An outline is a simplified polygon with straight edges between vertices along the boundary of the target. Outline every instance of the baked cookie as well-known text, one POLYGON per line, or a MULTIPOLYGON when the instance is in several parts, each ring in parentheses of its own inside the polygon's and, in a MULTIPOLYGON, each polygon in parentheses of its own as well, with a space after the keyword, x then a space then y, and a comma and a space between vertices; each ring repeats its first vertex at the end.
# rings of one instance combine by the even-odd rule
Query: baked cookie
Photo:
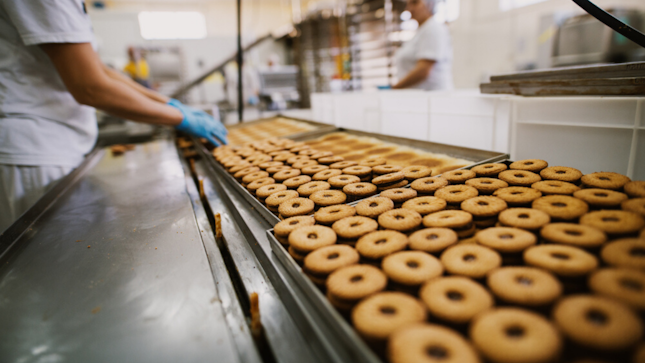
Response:
POLYGON ((539 175, 529 171, 521 170, 507 170, 499 173, 498 178, 506 182, 512 186, 521 186, 528 187, 537 182, 541 181, 541 177, 539 175))
POLYGON ((644 217, 645 217, 645 198, 636 198, 632 199, 626 200, 621 203, 621 207, 623 210, 631 212, 636 213, 644 217))
POLYGON ((482 245, 493 249, 503 253, 511 253, 520 252, 537 243, 537 239, 533 233, 518 228, 504 227, 493 227, 477 232, 475 237, 478 243, 482 245))
POLYGON ((286 159, 287 164, 292 165, 302 162, 310 160, 310 159, 308 156, 304 155, 299 155, 286 159))
POLYGON ((297 190, 300 186, 308 183, 311 182, 312 178, 310 176, 306 175, 301 175, 287 179, 282 182, 282 184, 286 186, 287 188, 297 190))
POLYGON ((538 198, 532 202, 532 208, 543 211, 548 214, 552 219, 565 220, 574 220, 584 215, 588 211, 589 207, 584 201, 570 196, 560 195, 551 195, 538 198))
POLYGON ((362 265, 352 265, 340 268, 329 275, 326 286, 329 294, 342 302, 353 304, 359 300, 384 290, 387 284, 387 277, 381 270, 373 266, 361 264, 362 265))
POLYGON ((314 217, 315 221, 320 224, 325 225, 331 225, 335 222, 341 219, 348 217, 354 216, 356 213, 356 209, 353 207, 348 205, 340 204, 321 208, 315 212, 314 217))
POLYGON ((278 210, 279 214, 285 218, 296 216, 311 214, 313 211, 315 206, 313 201, 309 199, 305 198, 297 197, 299 198, 292 198, 284 202, 279 205, 278 210))
POLYGON ((585 248, 594 248, 600 246, 607 241, 607 237, 604 232, 596 228, 589 226, 567 223, 553 223, 545 225, 540 231, 540 236, 546 240, 553 243, 560 243, 585 248))
POLYGON ((637 310, 645 311, 645 273, 637 270, 622 268, 606 268, 593 273, 589 279, 589 287, 594 293, 618 300, 628 305, 637 310))
POLYGON ((446 210, 426 215, 423 219, 423 225, 429 228, 436 227, 457 229, 467 227, 472 223, 472 215, 468 212, 457 210, 446 210))
POLYGON ((384 341, 395 331, 400 328, 415 323, 419 323, 426 320, 426 310, 420 301, 407 294, 396 292, 382 292, 373 295, 363 300, 356 305, 352 311, 351 319, 354 327, 359 334, 368 341, 384 341))
POLYGON ((573 183, 577 183, 581 178, 583 174, 577 169, 569 167, 559 166, 555 166, 551 167, 548 167, 540 171, 540 175, 543 179, 548 180, 555 180, 573 183))
POLYGON ((507 209, 501 212, 498 217, 500 223, 505 226, 519 228, 534 231, 546 225, 550 222, 550 216, 546 213, 537 209, 523 208, 510 208, 512 209, 507 209))
POLYGON ((262 170, 258 167, 252 166, 243 169, 237 172, 233 175, 238 181, 242 181, 243 177, 249 174, 261 171, 262 170))
POLYGON ((617 350, 629 347, 636 343, 643 336, 643 326, 639 317, 629 308, 621 303, 605 297, 586 295, 574 295, 563 299, 555 307, 553 311, 553 319, 563 333, 574 342, 591 348, 605 350, 617 350))
POLYGON ((429 177, 432 175, 432 168, 425 166, 414 165, 403 168, 401 172, 403 172, 407 180, 410 181, 422 178, 429 177))
POLYGON ((319 191, 312 194, 309 198, 315 203, 317 207, 326 207, 334 205, 342 204, 346 201, 347 197, 343 192, 336 190, 322 190, 324 191, 319 191))
POLYGON ((358 183, 353 183, 346 185, 342 188, 343 192, 349 196, 351 201, 353 201, 369 197, 377 193, 377 187, 373 184, 366 182, 356 182, 358 183))
POLYGON ((391 199, 395 203, 399 205, 417 196, 417 192, 415 190, 407 188, 394 188, 383 191, 379 196, 384 197, 391 199))
POLYGON ((338 169, 326 169, 328 170, 324 170, 317 173, 312 176, 312 180, 317 181, 326 181, 330 178, 336 176, 342 175, 342 171, 338 169))
POLYGON ((443 267, 440 261, 435 257, 427 253, 419 251, 401 251, 390 254, 382 259, 382 269, 390 281, 408 287, 416 287, 429 280, 442 275, 443 271, 443 267))
POLYGON ((327 181, 331 186, 332 187, 336 189, 341 189, 345 186, 351 184, 360 182, 360 178, 356 176, 352 175, 337 175, 339 176, 334 176, 329 178, 327 181))
POLYGON ((293 169, 289 166, 283 165, 285 166, 281 166, 271 167, 265 170, 272 176, 279 171, 293 169))
POLYGON ((531 267, 503 267, 491 272, 487 277, 487 285, 497 297, 507 302, 515 304, 531 306, 541 306, 552 303, 562 295, 562 286, 558 279, 550 273, 540 269, 531 267))
POLYGON ((341 170, 346 168, 358 165, 358 163, 354 161, 342 161, 340 162, 334 163, 330 165, 330 168, 333 169, 341 169, 341 170))
POLYGON ((475 244, 461 244, 461 243, 445 250, 441 256, 441 260, 447 272, 454 275, 460 275, 478 279, 484 278, 488 273, 500 267, 502 262, 501 257, 497 252, 489 248, 475 244))
POLYGON ((371 232, 376 231, 378 227, 378 223, 373 219, 361 216, 354 216, 350 217, 344 218, 333 223, 332 227, 339 237, 346 239, 353 240, 357 239, 371 232))
POLYGON ((610 235, 621 235, 637 233, 643 228, 645 227, 645 219, 638 214, 631 212, 620 210, 603 210, 599 211, 594 211, 584 215, 580 219, 580 224, 594 227, 601 230, 610 235))
POLYGON ((288 152, 284 152, 286 153, 281 153, 277 155, 276 154, 273 158, 274 161, 287 162, 288 164, 288 160, 293 157, 297 156, 298 155, 288 152))
POLYGON ((421 224, 423 219, 419 213, 409 209, 395 209, 379 214, 378 223, 382 228, 398 231, 405 232, 413 230, 421 224))
POLYGON ((623 193, 611 190, 595 188, 590 188, 577 191, 573 194, 573 196, 584 201, 592 207, 601 208, 610 208, 619 207, 623 201, 627 200, 628 196, 623 193))
POLYGON ((624 175, 613 172, 596 172, 582 176, 581 181, 584 185, 594 188, 617 190, 622 188, 632 180, 624 175))
POLYGON ((645 198, 645 181, 631 181, 624 185, 624 190, 630 197, 635 198, 645 198))
POLYGON ((580 248, 563 245, 550 244, 531 247, 524 251, 523 257, 526 264, 549 271, 559 276, 573 277, 584 276, 596 269, 598 265, 598 261, 596 257, 580 248))
POLYGON ((475 178, 477 176, 475 172, 471 170, 463 169, 457 169, 459 170, 454 170, 442 173, 442 177, 448 180, 450 184, 464 184, 467 180, 475 178))
POLYGON ((277 161, 268 161, 270 162, 265 162, 259 165, 260 169, 265 170, 269 168, 279 166, 283 166, 284 164, 283 162, 277 161))
POLYGON ((275 209, 276 213, 280 204, 293 198, 297 198, 299 195, 297 191, 291 190, 286 190, 271 194, 270 196, 265 199, 265 203, 269 209, 275 209))
POLYGON ((339 162, 346 160, 343 157, 339 156, 327 156, 329 157, 324 157, 317 159, 318 163, 324 165, 329 165, 339 162))
POLYGON ((399 172, 403 169, 403 167, 395 165, 379 165, 377 166, 373 166, 372 169, 373 174, 380 175, 388 174, 392 173, 399 172))
POLYGON ((395 172, 387 174, 381 175, 380 175, 372 179, 372 184, 374 184, 378 186, 383 185, 388 185, 399 182, 405 178, 405 175, 401 172, 395 172))
POLYGON ((289 246, 287 250, 288 250, 289 255, 293 258, 298 265, 302 266, 302 265, 307 254, 305 253, 301 253, 296 250, 291 246, 289 246))
POLYGON ((257 189, 255 193, 258 198, 263 201, 268 197, 273 194, 287 189, 287 187, 282 184, 269 184, 261 187, 257 189))
POLYGON ((382 197, 374 197, 359 202, 356 206, 356 213, 359 215, 371 218, 377 218, 381 214, 390 210, 394 209, 394 204, 391 199, 382 197))
POLYGON ((419 295, 421 299, 432 315, 438 318, 451 323, 462 324, 468 323, 474 316, 493 307, 494 301, 490 293, 483 287, 469 278, 460 276, 450 276, 432 279, 428 279, 421 289, 419 295))
POLYGON ((309 197, 314 193, 320 191, 329 190, 331 187, 328 182, 320 181, 312 181, 301 185, 296 189, 301 197, 309 197))
POLYGON ((536 189, 524 187, 504 187, 496 190, 493 194, 495 196, 506 201, 508 205, 513 206, 519 206, 526 205, 531 203, 542 196, 542 193, 536 189))
POLYGON ((391 189, 398 188, 402 188, 406 186, 409 182, 406 180, 400 180, 402 181, 391 184, 383 185, 378 186, 378 190, 379 192, 391 189))
POLYGON ((449 185, 439 189, 435 191, 434 196, 440 198, 444 199, 449 204, 459 204, 464 201, 471 198, 478 196, 478 190, 468 185, 449 185))
POLYGON ((448 181, 444 178, 440 177, 427 177, 425 178, 420 178, 413 181, 410 185, 411 188, 415 190, 421 195, 433 195, 435 191, 448 185, 448 181))
POLYGON ((285 169, 287 170, 282 170, 275 173, 272 177, 278 182, 283 182, 288 179, 301 175, 301 171, 298 169, 285 169))
POLYGON ((409 236, 409 249, 431 253, 439 253, 458 242, 458 237, 456 232, 448 228, 427 228, 415 232, 409 236))
POLYGON ((402 204, 402 209, 409 209, 414 211, 418 213, 423 216, 436 212, 440 211, 445 209, 448 203, 443 199, 431 196, 423 196, 410 199, 406 201, 402 204))
POLYGON ((466 200, 461 203, 461 209, 472 214, 473 216, 478 217, 494 217, 507 208, 507 203, 503 200, 494 196, 478 196, 466 200))
POLYGON ((329 157, 333 156, 333 153, 328 151, 321 151, 310 155, 310 157, 311 159, 316 160, 327 157, 329 157))
POLYGON ((544 195, 570 195, 580 190, 580 188, 574 184, 567 182, 555 180, 544 180, 535 183, 531 185, 531 188, 537 189, 544 195))
POLYGON ((508 169, 508 165, 501 163, 488 163, 484 164, 478 165, 470 169, 476 173, 477 177, 493 177, 498 175, 499 173, 508 169))
POLYGON ((508 183, 504 181, 497 179, 484 177, 475 178, 466 180, 465 184, 469 186, 473 187, 478 190, 479 194, 486 195, 491 194, 497 190, 497 189, 504 188, 508 187, 508 183))
POLYGON ((408 239, 406 235, 396 231, 383 230, 371 232, 360 237, 356 245, 356 249, 361 256, 371 260, 379 260, 395 252, 401 251, 407 247, 408 243, 408 239))
POLYGON ((372 168, 376 166, 381 166, 386 164, 386 159, 379 157, 372 157, 364 160, 360 161, 358 165, 363 166, 367 166, 372 168))
POLYGON ((394 332, 390 337, 388 344, 388 358, 391 363, 414 363, 425 362, 429 363, 433 362, 452 363, 480 363, 481 361, 477 353, 466 339, 456 332, 440 325, 422 324, 410 324, 394 332))
POLYGON ((645 272, 645 240, 638 238, 627 238, 614 241, 604 246, 601 252, 601 257, 604 262, 609 265, 619 267, 637 269, 645 272))
POLYGON ((318 276, 325 277, 335 271, 343 267, 353 265, 359 263, 359 255, 357 251, 350 246, 342 245, 330 245, 315 250, 307 255, 304 260, 304 267, 306 271, 318 276))
POLYGON ((563 342, 557 329, 547 320, 538 314, 520 308, 498 308, 483 313, 474 319, 470 328, 470 337, 477 349, 489 360, 493 362, 516 363, 530 362, 539 363, 556 361, 563 346, 563 342))
POLYGON ((271 185, 275 183, 275 179, 268 177, 265 178, 257 179, 247 185, 247 189, 251 194, 255 195, 257 190, 261 187, 268 185, 271 185))
POLYGON ((310 216, 297 216, 295 217, 291 217, 277 223, 274 227, 274 232, 275 236, 280 237, 288 237, 291 232, 298 228, 308 226, 312 226, 315 224, 315 220, 310 216))
POLYGON ((526 159, 522 160, 516 161, 510 164, 509 168, 513 170, 522 170, 538 173, 549 165, 546 161, 538 159, 526 159))
POLYGON ((332 229, 328 227, 317 225, 312 226, 304 226, 294 229, 289 235, 289 243, 292 248, 303 255, 305 255, 317 249, 336 244, 336 235, 332 229))
POLYGON ((301 168, 301 170, 302 174, 312 176, 322 171, 329 170, 329 167, 324 165, 311 165, 313 166, 308 166, 301 168))
POLYGON ((366 166, 360 166, 356 165, 358 166, 353 166, 342 169, 343 174, 350 175, 358 176, 361 180, 362 181, 370 181, 371 176, 372 172, 370 167, 366 166))

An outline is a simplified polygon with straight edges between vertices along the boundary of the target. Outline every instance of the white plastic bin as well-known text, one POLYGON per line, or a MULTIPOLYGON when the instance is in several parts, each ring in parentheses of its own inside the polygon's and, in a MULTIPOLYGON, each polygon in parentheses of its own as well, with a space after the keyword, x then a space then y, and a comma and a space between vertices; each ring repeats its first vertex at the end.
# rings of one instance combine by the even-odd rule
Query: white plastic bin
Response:
POLYGON ((518 97, 513 99, 512 111, 511 158, 515 160, 530 158, 538 158, 546 160, 552 165, 559 165, 575 167, 585 173, 600 171, 611 171, 624 174, 634 179, 645 180, 645 124, 643 115, 645 103, 645 97, 561 97, 527 98, 518 97))
POLYGON ((508 152, 509 148, 510 118, 511 101, 509 97, 494 95, 482 95, 477 92, 469 91, 455 91, 451 92, 430 92, 428 141, 472 148, 502 152, 508 152))

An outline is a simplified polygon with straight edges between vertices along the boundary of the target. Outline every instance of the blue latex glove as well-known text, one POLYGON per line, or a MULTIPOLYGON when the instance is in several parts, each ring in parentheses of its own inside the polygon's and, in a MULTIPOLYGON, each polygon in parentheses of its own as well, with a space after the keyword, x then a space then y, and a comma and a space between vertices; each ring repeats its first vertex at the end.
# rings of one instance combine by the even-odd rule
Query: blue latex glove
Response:
POLYGON ((388 90, 393 88, 389 85, 380 85, 382 86, 377 86, 377 89, 382 90, 388 90))
POLYGON ((183 104, 179 100, 171 99, 167 104, 179 109, 184 117, 181 123, 175 127, 178 130, 190 134, 197 137, 205 138, 214 145, 219 146, 222 144, 228 144, 226 136, 228 131, 220 121, 203 111, 192 108, 183 104))

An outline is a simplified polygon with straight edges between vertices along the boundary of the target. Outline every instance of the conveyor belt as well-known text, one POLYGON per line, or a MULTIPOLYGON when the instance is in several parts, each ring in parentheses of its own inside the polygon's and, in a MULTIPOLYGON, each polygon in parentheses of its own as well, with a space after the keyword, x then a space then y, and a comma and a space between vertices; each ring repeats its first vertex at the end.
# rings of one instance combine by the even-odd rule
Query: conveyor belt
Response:
POLYGON ((186 188, 186 179, 175 146, 168 140, 139 145, 135 150, 117 158, 103 151, 95 153, 74 178, 65 180, 71 184, 53 190, 58 194, 46 198, 52 205, 44 210, 32 210, 19 224, 25 232, 0 235, 0 246, 13 246, 3 257, 0 274, 0 362, 209 362, 258 362, 259 358, 251 339, 239 305, 235 303, 230 279, 222 268, 222 258, 212 249, 213 239, 205 239, 204 216, 198 200, 192 203, 186 188))

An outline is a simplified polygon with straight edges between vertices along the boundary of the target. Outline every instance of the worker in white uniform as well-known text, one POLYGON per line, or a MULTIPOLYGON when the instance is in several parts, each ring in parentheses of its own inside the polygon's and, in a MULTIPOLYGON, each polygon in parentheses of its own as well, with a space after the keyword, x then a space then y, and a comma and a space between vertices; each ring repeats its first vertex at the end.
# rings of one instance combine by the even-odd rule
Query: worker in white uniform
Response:
POLYGON ((0 0, 0 234, 37 201, 54 183, 80 164, 95 145, 98 131, 95 113, 95 107, 119 117, 140 122, 170 126, 196 136, 206 138, 215 144, 226 143, 226 129, 221 123, 205 113, 191 108, 145 88, 102 64, 92 46, 93 34, 90 20, 83 0, 0 0))
POLYGON ((435 0, 407 0, 406 10, 410 12, 411 18, 417 21, 419 26, 414 37, 402 45, 395 55, 395 64, 399 79, 398 83, 392 86, 393 89, 406 89, 410 88, 426 90, 448 90, 453 88, 452 77, 452 69, 453 51, 449 31, 446 24, 439 22, 434 16, 434 10, 435 0))

